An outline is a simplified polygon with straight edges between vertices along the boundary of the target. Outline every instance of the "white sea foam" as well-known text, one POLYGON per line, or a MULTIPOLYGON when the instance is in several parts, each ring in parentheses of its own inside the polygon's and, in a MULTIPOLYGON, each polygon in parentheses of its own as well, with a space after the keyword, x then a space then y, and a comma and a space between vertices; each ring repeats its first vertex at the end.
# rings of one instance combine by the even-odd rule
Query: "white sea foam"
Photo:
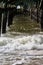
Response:
POLYGON ((0 46, 0 52, 3 52, 1 51, 6 52, 14 51, 15 49, 19 50, 23 50, 36 49, 43 49, 43 36, 41 35, 33 35, 31 36, 24 36, 21 38, 17 38, 17 39, 5 37, 0 37, 0 45, 2 42, 2 46, 0 46), (5 43, 5 44, 4 45, 4 43, 5 43))
POLYGON ((30 59, 29 58, 42 58, 43 56, 41 56, 40 54, 42 54, 42 51, 37 51, 37 50, 39 50, 39 49, 43 49, 43 35, 38 35, 36 34, 37 35, 23 36, 21 37, 21 36, 19 36, 15 38, 9 38, 9 37, 0 37, 0 65, 6 65, 7 64, 7 65, 17 65, 17 64, 19 65, 23 63, 27 64, 26 63, 30 63, 30 59), (37 56, 37 55, 39 53, 40 56, 37 56), (32 50, 35 49, 36 51, 32 50), (35 52, 38 52, 38 53, 35 52), (35 54, 36 54, 36 57, 35 54), (29 50, 31 50, 29 51, 29 50), (18 58, 16 59, 16 58, 18 58), (40 52, 41 52, 41 53, 40 52), (19 59, 20 58, 20 59, 19 59), (19 59, 19 60, 18 59, 19 59))

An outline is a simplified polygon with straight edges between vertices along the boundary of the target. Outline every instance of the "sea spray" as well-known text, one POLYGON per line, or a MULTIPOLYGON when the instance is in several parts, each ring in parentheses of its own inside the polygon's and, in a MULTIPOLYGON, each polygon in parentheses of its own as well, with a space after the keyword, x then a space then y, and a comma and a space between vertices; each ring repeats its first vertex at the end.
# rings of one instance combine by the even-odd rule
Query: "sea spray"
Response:
POLYGON ((22 65, 24 62, 24 65, 26 64, 26 65, 30 63, 31 63, 31 59, 39 58, 37 59, 43 58, 43 54, 42 56, 43 52, 42 53, 43 46, 43 42, 42 44, 43 40, 43 35, 37 35, 36 33, 36 35, 22 36, 23 37, 19 36, 21 37, 18 36, 14 38, 4 37, 0 37, 0 65, 7 65, 5 64, 10 65, 18 65, 16 64, 20 65, 21 64, 22 65), (2 46, 1 44, 2 42, 2 46))
POLYGON ((43 49, 43 43, 41 43, 43 40, 41 40, 42 36, 43 35, 34 35, 30 36, 24 36, 21 38, 13 39, 15 38, 2 37, 0 39, 0 43, 2 40, 3 44, 4 42, 8 43, 2 46, 0 46, 1 47, 3 48, 3 46, 5 50, 2 52, 6 52, 4 51, 8 52, 16 50, 15 49, 19 50, 23 50, 36 49, 43 49), (9 51, 7 51, 7 50, 8 50, 9 51))

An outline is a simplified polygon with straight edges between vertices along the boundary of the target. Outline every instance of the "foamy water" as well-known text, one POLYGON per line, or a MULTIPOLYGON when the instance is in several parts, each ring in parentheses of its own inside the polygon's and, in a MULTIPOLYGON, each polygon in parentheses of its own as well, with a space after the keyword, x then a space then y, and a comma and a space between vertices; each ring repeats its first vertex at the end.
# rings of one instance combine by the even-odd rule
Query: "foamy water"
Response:
POLYGON ((42 51, 39 51, 39 50, 43 50, 43 35, 37 35, 37 34, 36 35, 30 35, 30 36, 22 36, 22 37, 19 37, 19 36, 17 38, 9 38, 9 37, 0 37, 0 65, 17 65, 17 64, 19 65, 22 64, 23 65, 22 63, 30 63, 30 60, 28 59, 37 57, 36 58, 41 58, 42 57, 43 58, 43 55, 41 56, 41 53, 43 54, 42 51), (38 52, 40 56, 38 56, 38 52), (41 53, 40 53, 41 52, 41 53))

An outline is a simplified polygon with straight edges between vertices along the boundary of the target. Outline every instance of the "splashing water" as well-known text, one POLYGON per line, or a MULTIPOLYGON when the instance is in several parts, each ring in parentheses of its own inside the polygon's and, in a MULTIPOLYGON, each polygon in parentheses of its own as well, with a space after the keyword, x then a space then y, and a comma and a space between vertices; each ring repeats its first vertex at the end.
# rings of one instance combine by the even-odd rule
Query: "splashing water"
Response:
POLYGON ((43 35, 30 35, 30 36, 22 36, 22 37, 18 37, 18 38, 8 38, 8 37, 0 37, 0 65, 7 65, 8 64, 8 65, 17 65, 17 64, 20 65, 21 64, 24 65, 22 63, 29 63, 31 61, 28 59, 34 56, 35 57, 36 56, 37 58, 40 58, 43 57, 43 56, 40 56, 41 55, 41 53, 43 54, 42 51, 43 50, 43 35), (39 56, 37 56, 39 54, 39 56), (30 61, 28 62, 28 60, 30 61), (41 51, 38 51, 41 50, 41 51), (41 53, 40 52, 41 52, 41 53))
MULTIPOLYGON (((15 49, 22 50, 26 50, 33 49, 35 47, 37 49, 43 49, 43 36, 41 35, 34 35, 30 36, 24 36, 21 38, 17 38, 17 39, 5 37, 0 37, 0 42, 1 42, 5 43, 6 42, 8 44, 3 45, 2 49, 3 47, 6 48, 9 47, 8 51, 10 51, 10 49, 15 50, 15 49), (3 42, 3 41, 4 41, 5 42, 3 42)), ((5 49, 5 50, 6 50, 7 49, 5 49)))

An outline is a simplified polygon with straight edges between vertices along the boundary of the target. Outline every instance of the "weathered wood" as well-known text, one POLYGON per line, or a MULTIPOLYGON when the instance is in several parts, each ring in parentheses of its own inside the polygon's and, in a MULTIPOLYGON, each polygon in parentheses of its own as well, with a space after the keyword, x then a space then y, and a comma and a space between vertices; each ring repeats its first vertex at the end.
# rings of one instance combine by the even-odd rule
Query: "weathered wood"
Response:
POLYGON ((6 29, 7 17, 7 13, 4 12, 3 20, 2 29, 2 33, 6 33, 6 29))
POLYGON ((41 30, 43 30, 43 9, 42 11, 41 20, 40 25, 41 23, 41 30))
POLYGON ((2 9, 0 7, 0 35, 1 33, 1 27, 2 15, 2 9))
POLYGON ((40 8, 42 10, 41 13, 41 23, 40 21, 41 25, 41 30, 43 30, 43 0, 42 0, 40 8))

